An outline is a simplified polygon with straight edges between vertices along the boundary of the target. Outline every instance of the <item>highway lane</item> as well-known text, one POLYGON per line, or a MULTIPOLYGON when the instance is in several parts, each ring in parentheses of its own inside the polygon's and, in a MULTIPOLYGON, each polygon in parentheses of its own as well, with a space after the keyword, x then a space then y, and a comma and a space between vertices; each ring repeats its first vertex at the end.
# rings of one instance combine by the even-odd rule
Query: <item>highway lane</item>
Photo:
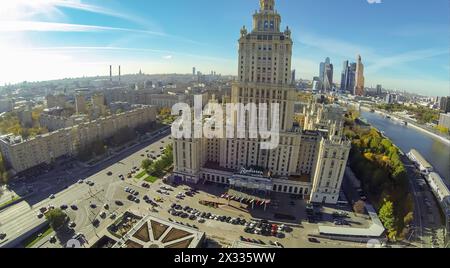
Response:
MULTIPOLYGON (((43 191, 40 189, 33 198, 32 206, 24 201, 0 212, 0 232, 7 233, 7 238, 11 241, 30 230, 43 223, 45 219, 38 219, 37 216, 39 209, 51 205, 58 207, 63 204, 68 205, 76 204, 90 198, 89 189, 93 191, 105 191, 113 180, 118 180, 118 175, 128 173, 134 165, 139 166, 141 162, 144 158, 139 155, 145 154, 146 148, 150 145, 155 144, 151 150, 155 150, 157 146, 162 146, 161 140, 168 140, 167 131, 139 146, 134 147, 117 155, 93 168, 84 170, 80 170, 80 172, 74 175, 74 184, 67 189, 57 192, 54 200, 42 199, 57 191, 52 189, 43 191), (84 184, 77 184, 76 180, 85 176, 89 176, 93 172, 98 172, 86 179, 95 182, 94 188, 84 184), (105 174, 109 171, 114 172, 112 177, 105 174)), ((51 179, 44 179, 49 182, 59 176, 51 175, 51 179)), ((61 185, 56 188, 62 188, 65 186, 61 185)))

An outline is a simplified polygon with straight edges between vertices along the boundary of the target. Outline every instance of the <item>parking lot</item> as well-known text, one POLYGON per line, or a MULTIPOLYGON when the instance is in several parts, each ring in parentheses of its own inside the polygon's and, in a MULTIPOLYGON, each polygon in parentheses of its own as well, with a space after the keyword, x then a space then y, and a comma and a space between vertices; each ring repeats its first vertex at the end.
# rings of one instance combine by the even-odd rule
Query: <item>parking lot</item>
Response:
MULTIPOLYGON (((271 194, 272 203, 265 208, 261 205, 252 206, 237 200, 230 200, 220 197, 229 190, 220 185, 210 184, 190 186, 182 185, 176 187, 167 185, 160 180, 154 183, 149 183, 135 177, 140 172, 139 167, 143 159, 162 156, 162 149, 170 143, 169 136, 158 141, 97 174, 80 181, 75 185, 65 191, 77 198, 73 201, 65 198, 61 199, 61 193, 55 194, 55 199, 48 199, 49 203, 56 207, 63 205, 70 219, 71 227, 67 234, 58 236, 56 241, 50 242, 48 237, 35 247, 64 247, 71 238, 79 233, 83 238, 83 246, 87 248, 103 236, 108 234, 107 227, 113 223, 117 218, 127 211, 142 216, 151 215, 199 229, 207 234, 208 247, 229 247, 237 240, 263 245, 294 248, 305 247, 365 247, 365 245, 314 238, 310 235, 318 235, 318 224, 333 224, 333 213, 337 208, 321 208, 322 217, 315 222, 308 222, 307 206, 306 201, 283 194, 271 194), (128 173, 133 173, 130 179, 128 173)), ((358 226, 368 224, 363 217, 349 216, 348 222, 358 226)))
MULTIPOLYGON (((311 224, 302 220, 306 218, 306 202, 298 199, 293 200, 290 196, 283 195, 278 197, 283 201, 289 201, 285 203, 280 202, 277 212, 270 208, 266 211, 261 208, 250 212, 239 208, 236 204, 230 203, 211 192, 222 192, 224 188, 213 185, 207 185, 208 191, 201 190, 199 186, 192 187, 181 185, 176 187, 167 185, 159 181, 151 185, 149 190, 140 186, 139 182, 130 183, 118 192, 116 198, 126 198, 132 195, 127 189, 131 189, 140 192, 136 195, 144 199, 138 203, 134 202, 130 208, 131 212, 142 216, 150 214, 174 222, 198 229, 206 233, 209 241, 209 247, 227 247, 232 245, 234 241, 240 240, 257 244, 296 248, 301 247, 365 247, 365 245, 352 243, 347 243, 322 239, 315 239, 309 235, 317 235, 317 223, 311 224), (274 216, 274 212, 281 213, 296 212, 296 221, 279 221, 274 216), (201 204, 203 200, 215 201, 207 205, 201 204)), ((324 208, 324 217, 328 217, 328 213, 333 213, 328 208, 324 208)))
MULTIPOLYGON (((148 189, 141 186, 145 183, 133 177, 139 172, 139 169, 133 170, 134 167, 139 167, 144 159, 149 157, 146 155, 153 151, 157 154, 162 154, 162 148, 166 147, 170 140, 167 136, 98 173, 83 180, 80 180, 63 192, 50 195, 48 199, 36 205, 35 214, 36 220, 43 220, 42 211, 54 208, 63 208, 70 219, 69 222, 70 228, 58 236, 56 241, 49 241, 51 236, 42 239, 42 243, 35 244, 35 247, 64 247, 69 240, 77 234, 82 234, 83 240, 87 242, 84 246, 89 247, 88 242, 96 240, 117 217, 129 209, 132 205, 136 205, 136 201, 131 201, 127 199, 129 194, 124 191, 125 187, 129 187, 135 190, 143 193, 148 189), (132 179, 124 177, 133 171, 132 179)), ((143 194, 135 197, 141 201, 143 194)))

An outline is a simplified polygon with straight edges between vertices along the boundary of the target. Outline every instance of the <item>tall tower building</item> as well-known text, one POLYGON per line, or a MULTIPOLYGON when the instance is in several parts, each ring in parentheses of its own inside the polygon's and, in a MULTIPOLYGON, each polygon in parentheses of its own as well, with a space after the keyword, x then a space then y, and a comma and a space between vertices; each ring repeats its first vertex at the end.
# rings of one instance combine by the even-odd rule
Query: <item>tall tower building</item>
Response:
POLYGON ((322 85, 324 91, 329 91, 332 89, 333 83, 334 67, 331 63, 331 59, 327 57, 325 61, 320 64, 320 75, 319 75, 322 85))
POLYGON ((440 100, 440 110, 444 113, 446 113, 450 112, 450 96, 446 97, 442 97, 440 100))
POLYGON ((276 102, 280 104, 280 126, 283 131, 290 130, 293 124, 293 118, 289 116, 294 109, 295 93, 295 88, 292 82, 291 62, 293 42, 291 38, 291 32, 288 27, 283 31, 280 30, 281 24, 281 16, 276 12, 274 0, 260 0, 260 10, 253 15, 253 28, 250 34, 244 26, 241 30, 241 37, 239 40, 239 81, 232 86, 232 102, 245 104, 256 101, 271 103, 276 102))
POLYGON ((349 65, 349 61, 344 61, 341 76, 341 83, 340 90, 342 91, 346 91, 348 87, 348 79, 349 65))
POLYGON ((355 83, 355 95, 359 96, 363 96, 365 92, 364 93, 365 87, 364 67, 360 54, 359 56, 358 54, 356 66, 355 83))
MULTIPOLYGON (((244 25, 240 32, 238 59, 238 78, 232 85, 231 104, 257 104, 266 103, 270 106, 279 103, 279 141, 276 148, 267 149, 261 146, 261 136, 251 138, 248 132, 250 128, 247 112, 245 136, 239 137, 235 133, 242 130, 232 118, 227 118, 227 123, 233 124, 234 137, 216 138, 196 137, 173 138, 174 165, 173 180, 194 183, 210 182, 226 185, 237 191, 244 189, 269 199, 272 192, 295 195, 315 202, 337 204, 340 189, 351 144, 343 134, 344 110, 336 105, 327 106, 311 100, 305 109, 305 124, 301 126, 293 123, 294 113, 294 104, 297 98, 291 67, 292 49, 293 43, 290 29, 281 30, 281 16, 276 12, 274 0, 260 0, 260 8, 253 16, 253 28, 249 32, 244 25)), ((268 111, 266 117, 269 130, 272 126, 272 114, 268 111)), ((218 103, 214 99, 210 103, 218 103)), ((257 115, 261 117, 261 109, 257 115)), ((208 121, 212 118, 202 118, 208 121)), ((237 117, 233 111, 232 116, 237 117)))
POLYGON ((382 88, 383 90, 382 85, 377 85, 376 88, 377 96, 381 96, 382 94, 382 88))
POLYGON ((118 69, 119 67, 118 71, 119 71, 118 75, 119 83, 121 82, 121 67, 119 64, 119 66, 118 69))

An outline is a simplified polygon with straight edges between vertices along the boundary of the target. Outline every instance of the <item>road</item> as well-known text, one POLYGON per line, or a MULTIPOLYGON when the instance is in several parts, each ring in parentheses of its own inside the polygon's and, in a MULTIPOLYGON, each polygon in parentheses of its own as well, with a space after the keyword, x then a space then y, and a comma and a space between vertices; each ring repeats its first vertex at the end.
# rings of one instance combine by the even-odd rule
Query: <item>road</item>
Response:
MULTIPOLYGON (((144 159, 141 154, 145 153, 145 148, 154 144, 162 146, 160 139, 167 139, 170 129, 167 128, 160 134, 134 147, 128 149, 93 167, 77 168, 68 172, 66 171, 56 170, 33 180, 29 185, 32 185, 35 192, 32 196, 23 201, 0 212, 0 233, 6 233, 7 237, 2 241, 0 241, 0 248, 5 246, 41 224, 46 220, 37 218, 38 210, 42 207, 46 207, 50 205, 57 207, 63 204, 69 205, 82 203, 92 197, 92 193, 104 191, 112 180, 118 180, 118 175, 122 174, 126 175, 133 166, 140 166, 141 161, 144 159), (77 184, 78 179, 85 179, 95 182, 94 186, 90 187, 86 184, 77 184), (114 176, 107 176, 104 170, 112 171, 114 176), (65 177, 66 179, 58 184, 57 178, 65 177), (51 194, 55 194, 55 199, 51 200, 48 198, 51 194)), ((85 219, 89 216, 85 215, 85 219)), ((159 149, 155 147, 154 150, 159 149)))
POLYGON ((414 220, 413 224, 415 228, 414 231, 415 233, 411 234, 415 237, 415 239, 419 244, 422 249, 425 246, 423 238, 424 231, 423 220, 423 216, 422 205, 423 201, 422 199, 421 190, 418 184, 418 180, 420 180, 419 176, 415 173, 415 168, 409 160, 404 156, 402 156, 402 160, 406 168, 409 180, 410 188, 412 192, 414 201, 414 220))
POLYGON ((438 232, 440 232, 442 228, 441 218, 439 210, 439 204, 438 204, 425 181, 410 160, 403 156, 402 155, 402 160, 406 168, 414 201, 415 211, 413 226, 414 226, 414 231, 411 235, 411 241, 419 247, 423 248, 442 247, 444 243, 443 237, 439 237, 438 232), (420 186, 421 184, 425 186, 420 186))

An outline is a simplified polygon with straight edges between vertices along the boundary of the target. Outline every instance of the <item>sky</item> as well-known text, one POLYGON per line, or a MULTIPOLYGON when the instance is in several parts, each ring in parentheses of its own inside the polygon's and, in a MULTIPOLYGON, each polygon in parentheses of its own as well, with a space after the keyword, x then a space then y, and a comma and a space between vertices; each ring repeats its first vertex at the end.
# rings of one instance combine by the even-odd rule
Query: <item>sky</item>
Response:
MULTIPOLYGON (((259 0, 33 0, 10 0, 0 2, 0 85, 24 81, 37 81, 70 77, 109 75, 109 65, 113 65, 115 74, 120 64, 123 73, 137 73, 140 69, 145 73, 191 73, 194 66, 205 74, 213 70, 218 73, 237 75, 237 51, 240 28, 244 25, 248 28, 252 28, 252 15, 259 7, 259 0)), ((297 78, 310 79, 318 75, 320 62, 329 56, 334 66, 334 80, 339 83, 343 60, 356 61, 356 55, 361 54, 365 66, 366 86, 382 84, 384 88, 408 91, 433 96, 450 95, 450 0, 276 0, 276 8, 282 17, 282 27, 290 26, 294 41, 292 69, 296 69, 297 78)))

